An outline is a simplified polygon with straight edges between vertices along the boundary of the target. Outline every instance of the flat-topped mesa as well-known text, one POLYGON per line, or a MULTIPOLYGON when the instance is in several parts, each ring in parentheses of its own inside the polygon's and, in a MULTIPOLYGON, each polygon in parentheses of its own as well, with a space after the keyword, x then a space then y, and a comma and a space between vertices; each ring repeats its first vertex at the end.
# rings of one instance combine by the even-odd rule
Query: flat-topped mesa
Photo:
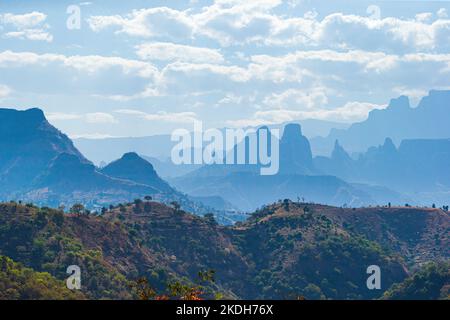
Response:
POLYGON ((403 95, 399 97, 394 99, 391 99, 389 104, 388 109, 392 110, 395 109, 409 109, 410 107, 410 102, 408 97, 403 95))
POLYGON ((26 189, 36 177, 46 170, 53 160, 59 155, 64 153, 73 155, 84 162, 88 162, 78 150, 74 146, 71 140, 64 134, 50 124, 46 119, 43 111, 37 108, 22 111, 11 109, 0 109, 0 148, 1 152, 0 163, 0 192, 7 194, 8 192, 26 189))

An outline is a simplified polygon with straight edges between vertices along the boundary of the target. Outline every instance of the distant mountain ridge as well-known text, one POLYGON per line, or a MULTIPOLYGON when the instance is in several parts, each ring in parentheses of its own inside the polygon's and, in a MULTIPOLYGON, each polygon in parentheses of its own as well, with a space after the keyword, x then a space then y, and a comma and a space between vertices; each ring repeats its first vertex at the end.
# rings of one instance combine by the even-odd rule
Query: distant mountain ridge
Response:
POLYGON ((450 112, 450 90, 431 90, 427 96, 423 97, 416 108, 411 107, 408 97, 404 96, 391 100, 387 108, 379 110, 372 110, 366 120, 352 125, 347 129, 332 129, 329 135, 325 138, 321 137, 313 138, 311 141, 316 154, 327 155, 332 150, 334 142, 338 139, 341 144, 345 146, 350 153, 357 152, 363 152, 371 146, 382 144, 386 137, 390 137, 395 143, 399 143, 403 140, 412 139, 441 139, 450 138, 450 126, 448 121, 450 112))
MULTIPOLYGON (((158 135, 139 137, 116 137, 99 139, 79 138, 73 139, 76 146, 84 155, 96 164, 103 162, 110 162, 118 158, 125 153, 133 150, 146 159, 152 158, 164 161, 170 157, 172 149, 177 142, 172 141, 169 134, 158 135)), ((328 135, 331 129, 335 128, 342 129, 348 128, 351 124, 312 119, 306 119, 304 120, 287 122, 279 124, 269 125, 270 129, 276 128, 280 129, 290 123, 297 123, 301 124, 304 135, 310 138, 319 136, 324 137, 328 135)), ((159 165, 151 161, 162 177, 169 177, 180 176, 186 173, 187 168, 182 166, 177 166, 171 165, 170 161, 159 165)), ((243 130, 252 129, 258 129, 258 127, 247 127, 243 130)), ((225 131, 223 127, 220 131, 225 131)))
POLYGON ((377 186, 351 184, 317 168, 314 163, 310 145, 308 140, 302 133, 300 124, 288 124, 284 129, 280 142, 279 153, 279 173, 271 176, 264 176, 259 173, 259 165, 206 165, 181 177, 170 179, 171 183, 180 190, 194 197, 207 196, 220 196, 240 209, 246 211, 251 211, 267 203, 286 198, 294 199, 299 198, 305 198, 309 201, 333 205, 362 206, 367 205, 384 204, 386 199, 396 203, 403 203, 407 198, 397 192, 377 186))
MULTIPOLYGON (((375 184, 389 186, 395 190, 411 195, 420 204, 427 200, 416 197, 421 193, 434 193, 436 202, 444 201, 446 193, 450 192, 450 139, 425 139, 403 140, 398 148, 394 144, 390 138, 386 138, 384 143, 377 147, 371 147, 357 159, 352 159, 337 140, 331 157, 316 157, 314 161, 315 165, 321 172, 339 177, 347 181, 375 184)), ((429 201, 433 201, 432 197, 429 201)))

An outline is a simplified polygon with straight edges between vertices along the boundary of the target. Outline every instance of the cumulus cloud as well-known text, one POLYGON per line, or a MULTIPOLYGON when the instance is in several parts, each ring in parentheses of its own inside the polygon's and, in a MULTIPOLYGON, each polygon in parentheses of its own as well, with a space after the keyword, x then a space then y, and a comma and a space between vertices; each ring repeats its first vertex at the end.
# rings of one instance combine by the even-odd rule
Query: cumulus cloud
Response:
POLYGON ((233 46, 253 43, 269 46, 292 46, 297 47, 314 46, 318 48, 371 50, 382 47, 387 52, 401 50, 405 52, 437 49, 448 50, 450 21, 444 8, 438 11, 437 20, 433 20, 433 12, 418 13, 414 19, 388 17, 381 19, 374 17, 340 13, 332 13, 320 19, 316 12, 309 12, 302 17, 291 17, 275 13, 274 9, 281 5, 281 0, 265 0, 263 1, 216 1, 211 5, 203 7, 200 12, 190 11, 181 11, 164 7, 138 10, 132 11, 129 15, 94 16, 89 19, 90 28, 98 32, 110 27, 115 27, 117 33, 125 33, 129 35, 148 38, 155 37, 166 37, 186 40, 204 37, 213 39, 223 46, 233 46))
POLYGON ((145 43, 137 46, 137 54, 141 59, 148 60, 177 61, 199 63, 224 63, 224 58, 221 53, 217 50, 206 48, 196 47, 171 43, 165 43, 159 42, 157 43, 145 43))
POLYGON ((10 31, 5 32, 3 36, 6 38, 13 38, 26 39, 30 40, 52 42, 54 37, 48 32, 49 26, 46 22, 47 16, 43 13, 34 11, 30 13, 20 14, 16 14, 8 13, 0 14, 0 25, 1 25, 15 29, 10 31))
POLYGON ((98 112, 82 114, 72 113, 50 112, 46 114, 47 119, 51 121, 60 121, 81 120, 90 124, 112 124, 118 122, 113 115, 108 113, 98 112))
POLYGON ((16 28, 23 29, 33 28, 42 25, 45 21, 47 17, 46 15, 40 12, 35 12, 23 14, 18 14, 6 13, 0 15, 0 21, 4 24, 9 24, 15 26, 16 28))
MULTIPOLYGON (((354 101, 372 101, 380 103, 395 95, 406 93, 417 97, 427 90, 447 85, 450 69, 450 21, 444 8, 436 12, 415 11, 408 17, 379 17, 336 12, 317 13, 311 6, 306 10, 296 12, 290 9, 304 3, 294 0, 287 3, 279 0, 214 0, 205 4, 201 2, 187 10, 179 10, 165 7, 147 8, 114 15, 96 15, 88 18, 89 27, 96 33, 105 32, 95 38, 118 35, 122 57, 90 54, 90 46, 76 48, 82 55, 3 51, 0 55, 0 68, 28 67, 22 69, 27 76, 37 70, 40 76, 45 71, 47 85, 55 79, 72 84, 71 90, 86 94, 85 99, 107 98, 114 108, 123 108, 122 102, 132 101, 141 105, 150 105, 158 111, 168 104, 167 112, 148 113, 129 109, 108 116, 100 113, 84 114, 54 114, 53 119, 75 119, 100 123, 112 123, 119 114, 155 121, 181 123, 204 117, 215 118, 214 109, 220 106, 224 120, 243 117, 237 123, 257 124, 288 121, 293 119, 310 118, 344 121, 362 120, 372 108, 382 108, 378 104, 354 101), (181 107, 186 108, 187 112, 173 112, 181 107)), ((28 16, 1 16, 0 23, 8 28, 1 31, 3 37, 46 40, 46 14, 33 13, 28 16)), ((16 90, 21 84, 7 83, 16 90)), ((29 80, 37 82, 38 76, 29 80)), ((26 90, 33 85, 27 83, 26 90)))
POLYGON ((60 54, 38 54, 31 52, 15 52, 9 50, 0 52, 0 67, 11 67, 36 65, 45 66, 52 63, 57 63, 62 66, 87 72, 88 74, 115 67, 117 67, 121 69, 123 73, 128 74, 132 73, 144 78, 152 78, 158 75, 158 69, 151 64, 150 63, 138 60, 127 59, 119 57, 109 57, 96 55, 78 56, 67 56, 60 54))
POLYGON ((50 113, 46 113, 46 118, 51 121, 61 121, 74 120, 82 118, 82 116, 78 114, 69 113, 53 112, 48 112, 50 113))
POLYGON ((442 19, 448 18, 447 10, 444 8, 440 8, 437 12, 437 16, 442 19))
POLYGON ((386 107, 385 105, 380 105, 364 102, 348 102, 343 106, 333 109, 329 109, 319 108, 312 110, 281 109, 258 111, 254 113, 253 117, 246 119, 232 120, 227 122, 228 125, 235 127, 241 127, 277 124, 297 120, 314 119, 334 121, 353 122, 365 120, 370 112, 375 109, 382 109, 386 107))
POLYGON ((131 13, 124 16, 119 15, 107 16, 91 16, 88 20, 89 26, 93 31, 98 32, 110 28, 115 28, 117 34, 123 34, 148 38, 158 38, 167 37, 173 39, 181 39, 190 38, 194 29, 194 24, 193 19, 184 12, 165 7, 160 7, 137 10, 133 10, 131 13))

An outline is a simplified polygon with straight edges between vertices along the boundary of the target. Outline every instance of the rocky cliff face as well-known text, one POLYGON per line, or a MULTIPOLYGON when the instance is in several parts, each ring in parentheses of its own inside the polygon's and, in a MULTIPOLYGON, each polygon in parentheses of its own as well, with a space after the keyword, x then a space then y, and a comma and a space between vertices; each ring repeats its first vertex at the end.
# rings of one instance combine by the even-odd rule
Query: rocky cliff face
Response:
POLYGON ((86 163, 88 162, 74 146, 71 140, 65 135, 48 123, 42 111, 38 109, 31 109, 24 111, 20 111, 9 109, 0 109, 0 194, 26 189, 40 173, 48 167, 52 160, 62 153, 70 154, 77 158, 81 161, 86 163))
POLYGON ((283 135, 280 141, 280 173, 299 174, 309 174, 314 172, 314 168, 312 158, 312 154, 310 144, 307 138, 303 136, 301 126, 298 124, 287 124, 284 129, 283 135))

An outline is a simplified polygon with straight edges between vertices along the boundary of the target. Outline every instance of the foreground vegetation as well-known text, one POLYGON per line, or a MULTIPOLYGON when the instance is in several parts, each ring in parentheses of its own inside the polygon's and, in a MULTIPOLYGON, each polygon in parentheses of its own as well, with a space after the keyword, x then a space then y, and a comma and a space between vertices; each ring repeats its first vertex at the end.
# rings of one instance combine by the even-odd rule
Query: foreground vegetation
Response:
POLYGON ((436 272, 426 269, 420 278, 408 278, 426 262, 448 260, 450 222, 448 214, 440 209, 388 208, 347 209, 286 201, 265 207, 255 212, 248 221, 227 227, 218 225, 211 214, 200 217, 184 212, 175 202, 171 207, 155 202, 149 198, 103 210, 99 215, 91 215, 81 206, 76 206, 66 213, 58 209, 44 208, 12 202, 0 204, 0 287, 3 299, 209 299, 225 298, 238 299, 295 299, 302 297, 309 299, 437 298, 447 298, 444 292, 448 285, 448 274, 442 273, 443 268, 440 264, 436 272), (65 290, 66 268, 70 265, 79 265, 82 271, 82 287, 80 291, 65 290), (382 268, 383 290, 368 290, 366 286, 366 267, 375 264, 382 268), (423 282, 425 290, 418 295, 423 282))

